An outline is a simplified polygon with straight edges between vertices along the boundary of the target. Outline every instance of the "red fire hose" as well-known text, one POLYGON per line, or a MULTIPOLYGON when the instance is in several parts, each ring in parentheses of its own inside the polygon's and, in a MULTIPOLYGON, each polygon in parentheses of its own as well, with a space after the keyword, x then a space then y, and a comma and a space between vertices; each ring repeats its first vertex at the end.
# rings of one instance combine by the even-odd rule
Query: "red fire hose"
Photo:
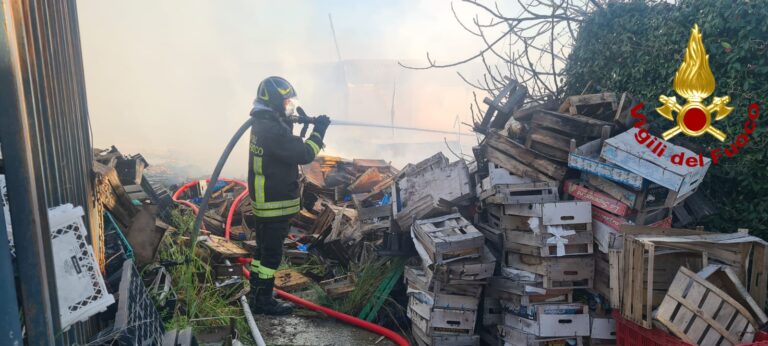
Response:
MULTIPOLYGON (((327 315, 357 327, 363 328, 388 338, 400 346, 410 346, 409 342, 399 334, 391 330, 370 322, 359 319, 353 316, 349 315, 321 306, 278 289, 274 289, 278 296, 310 310, 321 312, 327 315)), ((240 194, 234 201, 229 211, 226 223, 225 234, 226 239, 230 239, 230 229, 233 216, 238 204, 248 193, 247 186, 245 183, 239 181, 227 179, 221 179, 219 180, 234 182, 245 187, 245 191, 240 194)), ((172 197, 174 201, 189 207, 196 213, 198 212, 197 206, 190 202, 185 200, 179 200, 178 197, 187 189, 197 184, 199 181, 193 181, 184 185, 176 191, 172 197)), ((246 267, 253 260, 249 258, 238 258, 236 261, 242 265, 244 275, 248 280, 250 277, 250 272, 246 267)))
MULTIPOLYGON (((373 332, 386 337, 394 342, 399 346, 410 346, 409 342, 399 334, 391 330, 381 326, 335 310, 325 307, 316 304, 286 292, 278 289, 274 289, 278 296, 283 299, 288 300, 307 309, 320 312, 344 322, 373 332)), ((250 273, 247 268, 243 264, 243 273, 246 278, 250 278, 250 273)))

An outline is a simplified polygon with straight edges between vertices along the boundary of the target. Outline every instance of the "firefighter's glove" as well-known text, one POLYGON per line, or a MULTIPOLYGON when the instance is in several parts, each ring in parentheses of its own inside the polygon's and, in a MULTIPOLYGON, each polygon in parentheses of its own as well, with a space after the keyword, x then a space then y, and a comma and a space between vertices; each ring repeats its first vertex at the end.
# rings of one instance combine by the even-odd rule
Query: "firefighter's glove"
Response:
POLYGON ((328 127, 331 123, 331 121, 329 117, 325 115, 319 115, 321 116, 317 116, 314 122, 314 132, 318 133, 320 135, 321 139, 324 138, 326 131, 328 127))

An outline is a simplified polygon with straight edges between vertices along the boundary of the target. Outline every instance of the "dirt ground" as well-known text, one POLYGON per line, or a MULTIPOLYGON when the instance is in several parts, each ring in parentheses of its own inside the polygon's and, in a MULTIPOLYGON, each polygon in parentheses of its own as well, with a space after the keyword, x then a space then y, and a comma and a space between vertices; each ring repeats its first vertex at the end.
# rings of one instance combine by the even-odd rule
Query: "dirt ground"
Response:
POLYGON ((317 345, 321 346, 364 345, 391 346, 396 345, 385 338, 378 342, 380 335, 338 321, 329 317, 307 316, 295 314, 294 315, 277 317, 260 315, 254 316, 258 327, 267 345, 317 345))

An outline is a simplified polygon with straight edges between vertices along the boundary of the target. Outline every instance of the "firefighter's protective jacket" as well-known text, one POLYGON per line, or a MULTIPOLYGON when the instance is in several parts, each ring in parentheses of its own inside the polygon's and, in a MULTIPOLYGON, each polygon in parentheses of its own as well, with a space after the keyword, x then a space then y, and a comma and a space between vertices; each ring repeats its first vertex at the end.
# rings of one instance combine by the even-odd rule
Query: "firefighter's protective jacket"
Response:
POLYGON ((292 135, 292 125, 281 120, 275 112, 266 108, 255 108, 250 115, 256 118, 251 130, 249 150, 249 194, 252 201, 253 213, 255 217, 262 219, 286 219, 300 211, 300 193, 298 165, 310 164, 323 146, 321 135, 314 133, 304 142, 300 137, 292 135))

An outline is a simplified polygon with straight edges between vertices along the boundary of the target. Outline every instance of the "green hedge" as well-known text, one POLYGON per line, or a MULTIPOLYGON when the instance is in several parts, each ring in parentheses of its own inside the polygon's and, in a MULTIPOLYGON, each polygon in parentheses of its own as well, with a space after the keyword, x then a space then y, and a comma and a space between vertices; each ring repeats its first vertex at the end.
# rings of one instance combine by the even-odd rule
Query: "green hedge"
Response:
POLYGON ((749 228, 753 234, 768 238, 768 126, 768 114, 768 68, 768 1, 741 1, 685 0, 677 4, 636 2, 610 3, 588 16, 582 25, 573 50, 567 60, 565 87, 566 95, 579 94, 591 82, 590 91, 628 91, 645 103, 644 113, 653 119, 651 132, 658 135, 673 124, 656 113, 659 95, 675 95, 672 86, 674 75, 682 60, 692 27, 696 22, 701 29, 711 68, 718 85, 713 96, 729 95, 734 110, 726 119, 712 123, 729 135, 723 144, 708 135, 690 140, 679 134, 672 142, 687 141, 686 145, 699 146, 707 150, 728 145, 741 133, 749 103, 760 102, 762 116, 758 121, 758 129, 738 155, 710 168, 702 188, 716 204, 721 212, 700 222, 710 230, 730 232, 738 228, 749 228))

